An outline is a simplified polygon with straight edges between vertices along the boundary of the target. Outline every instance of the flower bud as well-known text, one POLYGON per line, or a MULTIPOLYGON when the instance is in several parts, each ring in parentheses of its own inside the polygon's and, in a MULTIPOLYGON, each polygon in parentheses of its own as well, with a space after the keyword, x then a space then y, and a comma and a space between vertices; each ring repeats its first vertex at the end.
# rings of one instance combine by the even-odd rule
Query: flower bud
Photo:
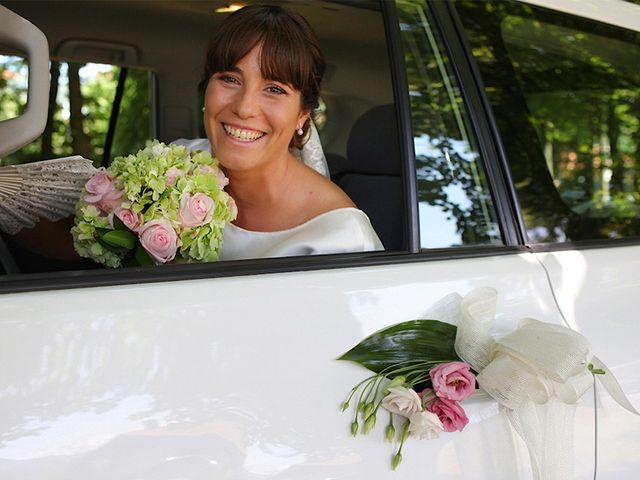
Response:
POLYGON ((397 468, 400 464, 402 460, 402 456, 399 452, 393 457, 392 461, 392 465, 391 465, 393 470, 396 470, 397 468))
POLYGON ((386 441, 390 443, 392 443, 395 437, 395 428, 394 426, 391 422, 386 428, 385 434, 386 436, 386 441))
POLYGON ((404 376, 397 376, 399 377, 394 377, 385 387, 382 391, 383 395, 389 393, 389 389, 399 386, 404 386, 406 380, 404 376))
POLYGON ((369 403, 365 405, 365 406, 362 414, 365 419, 369 418, 374 411, 375 407, 373 403, 369 403))
POLYGON ((357 421, 354 421, 351 425, 351 433, 354 437, 355 436, 357 435, 359 426, 357 421))
POLYGON ((374 414, 370 414, 366 419, 363 428, 363 434, 367 434, 372 430, 376 423, 376 415, 374 414))
POLYGON ((349 407, 350 406, 348 401, 345 401, 342 406, 342 412, 346 411, 349 407))

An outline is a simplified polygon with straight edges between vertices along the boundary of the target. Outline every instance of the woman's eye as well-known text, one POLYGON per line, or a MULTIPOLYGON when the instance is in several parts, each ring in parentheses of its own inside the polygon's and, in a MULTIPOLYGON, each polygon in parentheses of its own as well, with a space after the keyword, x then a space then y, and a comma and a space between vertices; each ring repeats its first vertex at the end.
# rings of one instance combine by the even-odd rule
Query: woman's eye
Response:
POLYGON ((220 81, 221 81, 225 83, 235 84, 239 83, 237 79, 234 77, 230 75, 226 75, 222 74, 217 77, 220 81))
POLYGON ((267 89, 270 93, 281 94, 285 94, 287 93, 283 88, 276 85, 272 85, 267 88, 267 89))

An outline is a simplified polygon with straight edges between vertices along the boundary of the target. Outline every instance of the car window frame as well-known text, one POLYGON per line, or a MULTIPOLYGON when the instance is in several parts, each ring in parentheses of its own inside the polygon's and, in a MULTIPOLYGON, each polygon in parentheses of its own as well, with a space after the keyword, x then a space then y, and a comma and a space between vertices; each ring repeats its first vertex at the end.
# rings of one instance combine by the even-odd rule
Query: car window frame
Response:
POLYGON ((439 2, 425 2, 431 10, 464 99, 472 129, 477 137, 478 147, 485 161, 488 186, 494 202, 504 245, 485 245, 439 248, 421 250, 419 226, 414 146, 408 88, 400 28, 394 1, 380 0, 380 8, 386 36, 399 132, 405 201, 408 247, 407 251, 385 251, 253 259, 163 266, 159 269, 152 267, 131 267, 119 269, 74 270, 42 273, 6 274, 0 276, 0 294, 75 288, 83 288, 247 276, 345 268, 376 267, 409 263, 473 258, 522 253, 527 250, 521 236, 522 231, 509 187, 508 169, 504 170, 504 157, 497 154, 498 145, 492 135, 490 121, 478 83, 478 79, 460 41, 457 28, 447 5, 439 2))

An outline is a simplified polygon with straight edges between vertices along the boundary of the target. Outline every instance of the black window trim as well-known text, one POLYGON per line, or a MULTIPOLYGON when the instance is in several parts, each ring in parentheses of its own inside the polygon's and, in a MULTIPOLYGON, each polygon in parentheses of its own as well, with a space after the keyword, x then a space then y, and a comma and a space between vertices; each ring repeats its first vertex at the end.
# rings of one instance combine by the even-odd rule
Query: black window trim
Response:
POLYGON ((397 119, 399 145, 403 168, 402 172, 403 188, 405 195, 405 214, 408 244, 407 246, 409 253, 419 253, 421 248, 418 204, 416 162, 412 129, 412 122, 408 89, 408 80, 406 72, 399 20, 394 2, 387 0, 382 0, 381 4, 386 35, 388 42, 388 49, 397 119))
POLYGON ((484 162, 485 170, 504 243, 508 246, 526 245, 524 222, 513 184, 495 119, 484 91, 484 85, 463 34, 463 28, 451 1, 440 0, 428 2, 441 36, 469 114, 469 120, 476 135, 479 150, 484 162))
POLYGON ((524 247, 480 246, 474 247, 447 248, 427 250, 413 254, 405 252, 370 252, 256 259, 213 263, 202 263, 184 264, 155 267, 131 267, 127 268, 67 271, 39 273, 0 275, 0 295, 13 293, 98 287, 119 286, 248 276, 363 267, 398 266, 406 264, 489 257, 519 254, 527 251, 524 247))

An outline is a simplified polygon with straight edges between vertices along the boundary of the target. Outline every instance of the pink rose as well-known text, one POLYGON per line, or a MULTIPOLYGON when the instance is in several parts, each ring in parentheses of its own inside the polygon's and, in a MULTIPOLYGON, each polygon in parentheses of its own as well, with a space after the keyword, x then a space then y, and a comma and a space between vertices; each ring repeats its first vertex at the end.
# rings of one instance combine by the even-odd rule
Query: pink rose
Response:
POLYGON ((169 169, 168 169, 165 175, 165 183, 170 186, 174 186, 176 182, 178 177, 182 175, 183 173, 182 171, 174 167, 173 167, 169 169))
POLYGON ((445 432, 462 431, 469 421, 462 407, 455 401, 442 398, 437 398, 432 404, 427 407, 427 410, 437 415, 442 423, 445 432))
POLYGON ((112 179, 108 174, 105 168, 101 167, 87 182, 85 186, 87 193, 84 198, 86 202, 95 204, 101 209, 105 211, 113 211, 121 202, 121 198, 124 192, 116 190, 112 179))
POLYGON ((212 173, 216 176, 218 184, 218 188, 221 190, 228 185, 229 181, 220 168, 209 166, 211 165, 202 165, 198 167, 197 172, 201 174, 212 173))
POLYGON ((451 362, 449 363, 441 364, 430 370, 430 374, 434 391, 438 397, 450 400, 459 401, 463 401, 474 393, 476 381, 474 376, 470 371, 470 365, 463 362, 451 362))
POLYGON ((229 184, 229 180, 222 171, 221 169, 217 168, 215 170, 215 174, 217 178, 218 184, 218 188, 221 190, 229 184))
POLYGON ((109 215, 109 219, 112 227, 113 227, 112 216, 115 214, 122 222, 127 228, 134 232, 137 232, 141 224, 142 220, 142 215, 134 213, 131 209, 124 209, 116 209, 113 213, 109 215))
POLYGON ((211 220, 214 208, 214 203, 212 199, 203 193, 197 193, 193 195, 183 194, 180 199, 180 205, 179 214, 181 223, 186 227, 195 227, 203 225, 207 223, 211 220))
POLYGON ((237 205, 234 199, 230 196, 229 196, 227 204, 232 218, 233 219, 237 218, 238 210, 237 205))
POLYGON ((151 221, 143 225, 138 232, 140 243, 157 263, 165 263, 174 259, 179 245, 179 240, 175 230, 167 219, 160 219, 151 221))

